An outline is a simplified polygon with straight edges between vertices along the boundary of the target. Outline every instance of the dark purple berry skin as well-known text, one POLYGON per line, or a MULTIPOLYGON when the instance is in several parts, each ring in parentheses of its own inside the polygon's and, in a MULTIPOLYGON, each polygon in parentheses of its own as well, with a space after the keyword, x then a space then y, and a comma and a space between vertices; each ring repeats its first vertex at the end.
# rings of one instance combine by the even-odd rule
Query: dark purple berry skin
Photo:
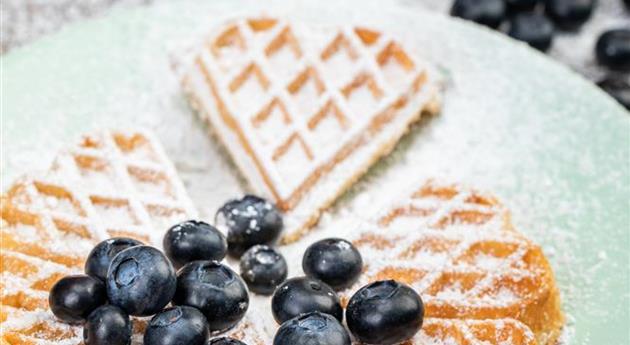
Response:
POLYGON ((230 268, 216 261, 195 261, 186 265, 178 272, 177 285, 177 290, 173 299, 173 304, 190 306, 198 309, 205 315, 211 332, 222 331, 230 328, 243 318, 249 306, 249 297, 246 285, 237 273, 230 268))
POLYGON ((297 277, 286 281, 276 289, 271 302, 273 315, 278 324, 282 324, 286 321, 302 314, 317 311, 331 315, 336 318, 341 322, 343 319, 343 310, 338 296, 334 290, 322 281, 307 277, 297 277))
POLYGON ((552 43, 554 31, 553 24, 543 15, 536 13, 521 13, 512 18, 510 22, 510 28, 507 34, 511 37, 524 42, 528 44, 532 47, 541 51, 547 51, 550 47, 552 43))
POLYGON ((276 207, 265 199, 252 195, 247 195, 242 198, 229 201, 218 210, 215 216, 215 225, 227 227, 228 254, 233 257, 238 258, 248 249, 257 244, 272 244, 279 236, 283 227, 283 222, 282 215, 276 207))
POLYGON ((612 74, 598 82, 598 86, 601 88, 617 101, 626 109, 630 112, 630 76, 626 75, 625 76, 621 73, 616 74, 612 74))
POLYGON ((212 340, 207 344, 209 345, 248 345, 236 339, 225 337, 219 337, 221 338, 216 338, 212 340))
POLYGON ((101 242, 94 247, 88 256, 85 266, 85 271, 87 275, 106 281, 107 276, 107 272, 113 258, 121 251, 135 246, 142 245, 143 243, 134 239, 121 237, 119 238, 112 238, 101 242))
POLYGON ((451 8, 451 15, 475 22, 492 28, 497 28, 505 18, 506 12, 506 6, 504 0, 455 0, 451 8))
POLYGON ((542 1, 538 0, 505 0, 507 8, 508 13, 513 14, 521 12, 531 11, 535 9, 537 5, 542 1))
POLYGON ((421 328, 424 316, 424 307, 420 296, 410 287, 392 280, 373 282, 362 288, 351 297, 346 310, 346 319, 348 327, 357 340, 369 344, 379 344, 386 345, 397 344, 413 337, 421 328))
POLYGON ((213 226, 201 221, 189 220, 171 227, 167 232, 163 240, 164 251, 171 261, 177 270, 190 262, 200 260, 214 260, 221 261, 226 256, 227 248, 227 242, 225 236, 213 226))
POLYGON ((82 322, 88 317, 90 313, 100 306, 107 302, 107 297, 104 283, 99 279, 83 275, 66 276, 58 281, 52 288, 49 295, 49 305, 51 310, 56 317, 65 322, 74 324, 82 322))
POLYGON ((270 295, 275 291, 276 287, 286 280, 288 273, 288 269, 286 261, 280 253, 271 247, 264 245, 256 245, 244 253, 240 261, 240 268, 241 276, 248 286, 250 291, 264 295, 270 295))
POLYGON ((555 23, 556 27, 566 30, 575 30, 582 26, 585 22, 589 20, 596 6, 597 0, 546 0, 546 4, 545 8, 547 16, 555 23))
POLYGON ((128 345, 131 343, 132 331, 132 325, 129 316, 121 309, 112 305, 106 305, 98 308, 90 314, 84 327, 83 335, 85 345, 128 345))
POLYGON ((330 315, 318 312, 303 314, 296 317, 283 323, 277 332, 274 338, 273 345, 319 344, 332 345, 351 345, 351 340, 347 331, 336 318, 330 315))
POLYGON ((205 345, 209 337, 209 331, 206 319, 200 311, 194 308, 185 306, 175 306, 164 310, 154 316, 149 323, 144 335, 144 345, 205 345))
POLYGON ((175 271, 171 263, 165 255, 157 249, 149 246, 136 246, 124 250, 115 256, 108 271, 107 282, 107 293, 110 303, 119 307, 129 314, 136 316, 149 316, 161 311, 171 300, 175 292, 177 281, 175 271))
POLYGON ((621 28, 605 31, 598 39, 596 46, 596 55, 599 63, 609 68, 617 70, 630 70, 630 29, 621 28))
POLYGON ((358 278, 361 273, 363 266, 363 262, 360 252, 348 241, 337 238, 329 238, 314 243, 306 249, 303 257, 302 266, 306 275, 323 281, 337 291, 350 287, 358 278))

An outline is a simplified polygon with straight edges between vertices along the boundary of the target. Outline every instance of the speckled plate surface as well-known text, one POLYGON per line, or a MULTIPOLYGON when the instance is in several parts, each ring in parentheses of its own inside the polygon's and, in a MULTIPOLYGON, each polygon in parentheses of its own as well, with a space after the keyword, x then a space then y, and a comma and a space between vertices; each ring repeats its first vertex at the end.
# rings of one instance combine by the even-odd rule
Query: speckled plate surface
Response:
MULTIPOLYGON (((444 113, 415 127, 391 156, 384 160, 325 216, 322 228, 343 227, 347 219, 360 219, 369 216, 369 206, 422 176, 439 176, 493 191, 512 209, 517 227, 544 248, 556 272, 569 322, 564 339, 565 344, 628 344, 630 317, 630 118, 627 112, 594 86, 533 50, 471 24, 412 10, 395 0, 386 5, 375 0, 335 2, 311 1, 302 2, 214 0, 170 2, 146 9, 115 12, 108 17, 80 24, 2 57, 2 189, 18 175, 46 167, 53 152, 75 134, 94 128, 140 125, 154 129, 173 159, 201 213, 209 218, 221 203, 245 189, 230 163, 189 109, 169 68, 169 57, 190 39, 228 15, 266 13, 289 16, 315 22, 360 23, 385 29, 418 47, 421 53, 444 70, 447 86, 444 113)), ((297 275, 298 267, 289 268, 297 275)), ((284 251, 300 250, 298 246, 284 251)))

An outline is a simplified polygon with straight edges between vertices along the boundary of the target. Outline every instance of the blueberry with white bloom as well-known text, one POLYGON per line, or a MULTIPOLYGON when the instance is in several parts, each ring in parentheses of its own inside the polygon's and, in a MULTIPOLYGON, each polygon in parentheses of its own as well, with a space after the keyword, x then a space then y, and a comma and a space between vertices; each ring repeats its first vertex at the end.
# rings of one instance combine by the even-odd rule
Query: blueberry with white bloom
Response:
POLYGON ((243 198, 229 201, 218 210, 215 219, 216 226, 223 226, 227 228, 228 253, 232 256, 238 258, 248 249, 257 244, 269 244, 274 242, 278 237, 283 227, 283 221, 282 216, 277 208, 267 200, 253 195, 246 195, 243 198))
POLYGON ((334 290, 322 281, 308 277, 296 277, 288 280, 278 287, 273 295, 271 303, 273 316, 280 325, 288 320, 303 314, 313 312, 319 312, 331 315, 341 322, 343 319, 343 310, 338 296, 334 290))
POLYGON ((306 250, 303 257, 302 266, 306 275, 320 280, 326 283, 334 289, 338 291, 348 287, 356 281, 361 273, 363 267, 363 263, 361 255, 357 249, 347 240, 336 238, 330 238, 318 241, 309 246, 306 250))
POLYGON ((596 56, 599 63, 611 69, 630 71, 630 28, 619 28, 608 30, 601 34, 597 41, 596 48, 596 56))
POLYGON ((88 256, 85 265, 85 271, 87 275, 106 281, 107 276, 107 272, 113 258, 120 252, 131 247, 142 245, 143 243, 134 239, 128 238, 120 237, 118 238, 112 238, 101 242, 94 247, 88 256))
POLYGON ((240 265, 241 276, 248 286, 250 290, 256 293, 264 295, 269 295, 273 293, 277 286, 287 279, 288 272, 287 263, 283 256, 275 249, 266 245, 257 245, 252 247, 241 256, 240 265))
POLYGON ((206 318, 211 332, 223 331, 232 327, 244 317, 249 305, 249 297, 246 285, 236 272, 224 265, 216 261, 195 261, 186 265, 178 272, 177 283, 177 289, 173 301, 173 305, 184 305, 194 307, 200 310, 206 318))
POLYGON ((48 300, 50 308, 54 315, 61 320, 70 323, 78 323, 84 321, 93 310, 106 303, 107 299, 105 286, 101 280, 93 277, 82 275, 74 275, 65 277, 55 283, 50 292, 48 300))
POLYGON ((208 344, 209 345, 246 345, 246 344, 238 340, 232 338, 224 337, 219 337, 221 338, 216 338, 211 340, 208 344))
POLYGON ((198 310, 194 308, 186 306, 177 306, 163 310, 154 316, 149 323, 144 335, 144 345, 205 345, 209 335, 208 324, 203 314, 198 310))
POLYGON ((475 22, 493 28, 497 28, 505 18, 506 10, 506 5, 504 0, 455 0, 451 8, 451 15, 475 22))
POLYGON ((387 345, 398 344, 412 338, 422 327, 424 315, 424 305, 419 295, 410 287, 392 280, 385 280, 372 283, 360 289, 351 298, 346 309, 346 319, 348 327, 356 339, 362 343, 387 345))
POLYGON ((132 332, 132 325, 129 316, 121 309, 112 305, 105 305, 96 309, 88 316, 87 321, 84 326, 83 335, 85 345, 127 345, 131 344, 132 332))
POLYGON ((513 17, 510 22, 510 27, 508 33, 509 36, 526 43, 532 47, 541 51, 545 51, 549 49, 552 44, 554 33, 554 27, 551 21, 541 14, 535 13, 522 13, 513 17))
POLYGON ((167 232, 163 240, 163 245, 165 253, 177 269, 192 261, 201 260, 214 260, 221 261, 225 257, 227 250, 227 244, 225 236, 213 226, 205 222, 193 220, 188 220, 171 227, 167 232))
POLYGON ((318 312, 303 314, 296 317, 283 323, 276 333, 273 341, 273 345, 294 345, 298 344, 337 345, 351 345, 351 340, 349 334, 337 319, 330 315, 318 312))
POLYGON ((557 27, 568 30, 573 30, 577 29, 582 25, 589 20, 597 4, 597 0, 546 0, 545 7, 546 13, 551 20, 553 20, 557 27))
POLYGON ((157 249, 149 246, 136 246, 124 250, 115 256, 108 271, 107 280, 107 293, 110 303, 119 307, 129 314, 136 316, 147 316, 152 315, 160 311, 171 301, 177 286, 177 280, 175 271, 171 263, 165 255, 157 249))

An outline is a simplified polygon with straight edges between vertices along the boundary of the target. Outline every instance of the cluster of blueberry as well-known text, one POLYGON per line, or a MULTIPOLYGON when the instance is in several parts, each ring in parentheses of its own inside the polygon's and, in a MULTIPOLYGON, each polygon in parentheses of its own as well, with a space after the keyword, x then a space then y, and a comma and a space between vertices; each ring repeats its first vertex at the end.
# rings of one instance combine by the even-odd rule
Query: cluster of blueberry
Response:
MULTIPOLYGON (((451 15, 474 21, 492 28, 501 29, 513 38, 526 42, 531 46, 542 51, 548 50, 552 43, 555 30, 576 31, 590 18, 597 5, 597 0, 455 0, 451 9, 451 15)), ((623 72, 630 72, 630 28, 614 28, 604 32, 599 36, 595 49, 595 55, 599 64, 608 69, 610 74, 598 82, 599 86, 620 102, 623 106, 630 110, 630 86, 628 82, 629 76, 623 72)), ((630 0, 614 0, 623 2, 630 11, 630 0)))
MULTIPOLYGON (((219 332, 236 324, 244 315, 248 308, 249 298, 246 286, 234 271, 217 261, 223 259, 227 250, 226 240, 218 230, 204 222, 188 221, 171 228, 164 240, 168 249, 169 257, 157 249, 128 238, 113 238, 100 243, 90 252, 85 267, 86 275, 69 276, 62 279, 52 287, 49 297, 49 304, 52 311, 62 321, 75 324, 84 322, 84 341, 86 345, 127 345, 131 343, 132 327, 129 316, 154 316, 149 323, 144 334, 144 343, 150 345, 175 345, 179 344, 206 345, 211 332, 219 332), (184 262, 186 256, 194 257, 201 247, 214 249, 206 252, 207 260, 184 262), (186 246, 190 245, 195 241, 190 251, 186 253, 186 246), (184 266, 176 273, 174 266, 184 266), (173 306, 165 309, 171 301, 173 306)), ((221 338, 212 340, 209 344, 218 345, 242 344, 233 339, 221 338)))
MULTIPOLYGON (((49 306, 58 319, 71 324, 83 324, 85 345, 127 345, 131 344, 132 328, 130 316, 153 316, 144 332, 144 345, 245 345, 241 341, 225 337, 209 339, 214 335, 230 329, 244 317, 249 305, 249 291, 265 295, 273 295, 271 303, 274 318, 281 325, 274 339, 274 345, 289 345, 311 343, 334 345, 351 345, 350 335, 342 324, 344 312, 336 291, 351 287, 362 273, 363 261, 359 252, 350 242, 342 239, 324 239, 313 244, 305 251, 302 265, 306 276, 289 279, 286 259, 270 245, 278 238, 283 226, 282 217, 276 207, 260 197, 247 196, 228 202, 217 212, 215 223, 228 229, 227 239, 217 228, 204 222, 191 220, 176 225, 169 229, 163 240, 164 252, 130 238, 113 238, 100 243, 90 252, 85 265, 85 275, 66 276, 54 285, 49 296, 49 306), (241 276, 221 262, 228 254, 240 260, 241 276)), ((379 281, 361 288, 349 301, 345 314, 348 328, 359 341, 370 344, 395 344, 412 337, 422 327, 424 308, 420 296, 410 287, 394 281, 379 281)))
MULTIPOLYGON (((349 333, 343 326, 344 311, 336 291, 346 289, 355 283, 362 272, 363 260, 357 249, 348 241, 336 238, 320 240, 308 247, 303 256, 302 267, 306 276, 289 279, 276 288, 271 301, 271 308, 275 320, 281 325, 274 339, 274 345, 312 344, 351 345, 349 333)), ((424 309, 420 296, 410 287, 392 280, 374 282, 362 287, 349 300, 345 314, 347 326, 356 339, 365 344, 397 344, 414 336, 422 326, 424 309)))

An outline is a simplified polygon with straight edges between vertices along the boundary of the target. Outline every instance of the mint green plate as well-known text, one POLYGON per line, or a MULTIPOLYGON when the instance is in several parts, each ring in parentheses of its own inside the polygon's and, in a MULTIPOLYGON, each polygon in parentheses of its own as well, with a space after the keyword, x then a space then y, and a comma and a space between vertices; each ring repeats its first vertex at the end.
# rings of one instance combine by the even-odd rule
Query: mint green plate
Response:
POLYGON ((210 216, 219 204, 243 189, 230 164, 187 107, 169 66, 169 54, 176 53, 186 42, 226 16, 242 13, 273 13, 315 22, 349 22, 385 28, 420 49, 421 54, 444 69, 447 87, 444 112, 414 128, 392 155, 381 163, 337 205, 329 219, 367 215, 363 205, 374 204, 403 182, 426 176, 446 177, 496 192, 511 207, 517 227, 544 248, 555 269, 569 323, 563 339, 566 344, 629 344, 630 316, 630 118, 627 112, 587 81, 535 51, 474 25, 404 7, 403 2, 337 1, 328 7, 316 0, 303 2, 214 0, 169 2, 145 9, 117 10, 105 18, 78 24, 2 57, 2 189, 20 174, 48 166, 54 151, 72 136, 92 128, 140 125, 154 129, 170 154, 203 215, 210 216))

